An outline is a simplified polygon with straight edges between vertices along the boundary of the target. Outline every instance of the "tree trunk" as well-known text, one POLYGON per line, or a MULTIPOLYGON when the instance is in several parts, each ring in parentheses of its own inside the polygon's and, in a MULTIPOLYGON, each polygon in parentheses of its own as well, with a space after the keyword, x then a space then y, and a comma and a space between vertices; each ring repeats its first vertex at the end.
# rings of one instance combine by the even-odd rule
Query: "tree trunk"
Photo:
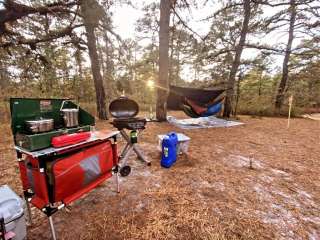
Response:
POLYGON ((158 86, 157 91, 156 115, 156 116, 159 121, 166 121, 167 113, 166 103, 168 94, 168 90, 169 86, 168 81, 169 75, 168 77, 169 67, 169 28, 170 16, 171 0, 161 0, 160 5, 160 15, 159 46, 159 76, 157 86, 158 86))
POLYGON ((234 117, 238 116, 237 115, 238 104, 240 99, 240 90, 241 82, 243 78, 243 76, 241 72, 240 73, 238 77, 237 86, 236 95, 236 99, 234 113, 234 117))
POLYGON ((258 96, 260 97, 262 93, 262 82, 263 70, 261 70, 259 77, 259 81, 258 96))
POLYGON ((174 45, 175 31, 175 27, 173 22, 172 32, 171 30, 170 48, 170 52, 169 69, 169 80, 170 84, 174 83, 173 70, 174 70, 173 67, 174 67, 173 65, 174 49, 174 45))
POLYGON ((102 49, 102 45, 98 42, 100 41, 97 41, 97 46, 99 58, 100 65, 102 72, 102 78, 104 79, 107 77, 105 76, 106 70, 105 65, 104 54, 102 49))
POLYGON ((2 59, 1 52, 0 55, 0 90, 3 89, 5 89, 9 84, 9 77, 7 72, 7 68, 6 65, 2 59))
POLYGON ((248 31, 251 12, 250 0, 244 0, 243 4, 244 12, 244 17, 241 31, 240 35, 240 39, 238 45, 237 45, 235 50, 236 50, 234 58, 230 72, 227 85, 227 89, 225 103, 223 116, 226 117, 230 117, 230 116, 232 109, 232 104, 234 96, 234 91, 236 76, 240 63, 240 61, 246 38, 248 31))
POLYGON ((178 85, 179 85, 180 79, 180 69, 181 71, 180 62, 180 49, 181 45, 179 44, 181 43, 178 39, 177 46, 178 49, 177 53, 176 58, 177 56, 177 62, 175 76, 175 84, 178 85))
POLYGON ((108 119, 107 115, 106 106, 106 98, 103 81, 101 73, 99 58, 97 51, 95 29, 98 23, 98 20, 95 15, 93 6, 97 6, 98 3, 95 0, 87 1, 82 0, 81 3, 81 8, 85 27, 87 39, 87 43, 89 51, 89 56, 91 64, 91 67, 94 83, 96 95, 96 99, 97 111, 99 119, 108 119))
POLYGON ((286 89, 288 79, 289 71, 288 63, 289 63, 292 48, 292 44, 294 37, 294 28, 296 17, 297 12, 296 11, 296 0, 290 0, 290 8, 289 10, 291 15, 290 16, 289 34, 288 39, 286 50, 283 62, 282 75, 280 83, 278 87, 275 103, 275 110, 279 115, 282 106, 286 89))
POLYGON ((78 102, 80 102, 80 100, 83 100, 84 96, 83 75, 82 59, 81 50, 79 49, 77 49, 75 54, 75 58, 78 68, 78 77, 77 88, 74 90, 79 91, 76 93, 78 98, 78 102))
POLYGON ((85 25, 86 32, 87 36, 88 45, 90 61, 91 61, 91 67, 94 83, 96 93, 96 97, 97 111, 99 119, 108 119, 107 115, 106 106, 106 99, 103 81, 100 70, 100 66, 99 59, 97 52, 96 43, 96 39, 94 31, 94 27, 93 27, 89 25, 85 25))
POLYGON ((105 51, 106 58, 104 70, 104 78, 106 86, 104 87, 109 90, 110 94, 109 93, 106 99, 108 104, 110 103, 112 99, 116 96, 116 89, 114 83, 114 79, 113 75, 114 71, 114 66, 112 58, 112 52, 113 54, 112 47, 109 43, 109 38, 107 34, 107 32, 105 32, 103 36, 105 43, 105 51))

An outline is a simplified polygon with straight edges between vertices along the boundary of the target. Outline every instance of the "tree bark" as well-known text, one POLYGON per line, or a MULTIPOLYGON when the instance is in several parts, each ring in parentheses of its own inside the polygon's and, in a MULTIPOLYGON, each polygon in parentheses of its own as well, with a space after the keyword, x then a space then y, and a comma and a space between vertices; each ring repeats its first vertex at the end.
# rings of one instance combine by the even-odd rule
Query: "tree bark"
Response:
POLYGON ((7 70, 5 66, 6 65, 2 63, 1 58, 0 61, 0 90, 3 89, 5 89, 8 85, 9 81, 9 77, 7 75, 7 70))
POLYGON ((167 102, 168 90, 169 86, 168 81, 169 75, 168 77, 169 69, 169 26, 170 18, 171 0, 161 0, 160 5, 160 21, 159 26, 160 24, 159 37, 159 74, 157 86, 157 95, 156 112, 156 116, 159 121, 166 121, 167 113, 166 100, 167 102))
POLYGON ((289 62, 292 49, 292 45, 294 37, 294 28, 296 17, 297 12, 296 11, 296 0, 291 0, 290 3, 290 10, 289 8, 290 14, 290 18, 289 33, 288 40, 286 48, 285 56, 284 57, 282 71, 282 75, 280 83, 278 87, 277 92, 275 103, 275 110, 277 114, 279 114, 283 103, 285 91, 286 91, 287 84, 289 73, 289 69, 288 64, 289 62))
MULTIPOLYGON (((110 77, 110 73, 108 69, 109 67, 110 69, 109 62, 109 58, 110 58, 109 54, 108 38, 107 33, 106 31, 103 35, 104 43, 105 41, 104 50, 102 54, 101 52, 101 56, 105 55, 104 63, 103 61, 101 64, 102 66, 103 78, 105 86, 106 89, 113 92, 113 89, 110 88, 110 81, 111 81, 110 77)), ((110 95, 112 94, 108 94, 108 96, 106 96, 106 101, 109 106, 110 100, 111 102, 110 95)))
POLYGON ((86 32, 87 36, 88 45, 90 61, 91 61, 91 67, 94 83, 95 88, 96 96, 97 111, 99 119, 108 119, 106 108, 106 99, 103 81, 100 70, 100 66, 99 59, 97 52, 96 43, 96 39, 93 27, 89 25, 85 25, 86 32))
POLYGON ((262 93, 262 84, 263 70, 261 70, 259 77, 259 81, 258 96, 260 97, 262 93))
POLYGON ((240 35, 240 39, 239 42, 236 47, 235 52, 234 60, 233 61, 229 75, 227 86, 227 89, 225 103, 223 116, 226 117, 230 117, 230 115, 232 111, 232 106, 234 95, 234 90, 236 78, 236 76, 240 63, 240 61, 246 38, 248 31, 251 12, 250 0, 244 0, 243 5, 244 13, 244 17, 240 35))
POLYGON ((78 91, 76 95, 77 95, 78 99, 78 101, 79 103, 81 99, 82 101, 84 97, 84 87, 82 81, 83 83, 83 79, 84 81, 83 74, 82 59, 81 50, 79 49, 77 49, 75 54, 75 58, 78 68, 77 67, 78 73, 78 77, 75 91, 78 91))
POLYGON ((170 46, 169 68, 169 82, 172 83, 174 82, 173 73, 173 66, 174 68, 173 64, 174 50, 174 45, 175 31, 175 27, 173 22, 173 25, 171 33, 170 45, 169 48, 170 46))
POLYGON ((240 92, 241 94, 240 90, 241 82, 243 78, 242 72, 241 74, 240 72, 237 83, 236 97, 235 106, 234 113, 234 117, 238 116, 237 115, 238 104, 240 99, 240 92))
POLYGON ((98 117, 100 119, 108 119, 106 107, 106 96, 104 88, 103 79, 101 73, 99 58, 97 51, 95 29, 98 23, 98 21, 92 10, 95 8, 90 8, 92 5, 97 4, 95 0, 90 1, 86 1, 82 0, 81 3, 81 9, 83 14, 83 18, 86 32, 88 49, 89 49, 89 56, 91 64, 91 67, 94 83, 96 95, 96 101, 98 117))
POLYGON ((108 105, 115 96, 116 98, 116 88, 114 82, 114 72, 113 53, 113 49, 110 43, 109 42, 109 38, 107 34, 107 32, 105 32, 103 36, 104 37, 105 45, 105 53, 106 57, 105 66, 105 70, 104 77, 106 85, 105 87, 107 88, 110 93, 106 98, 108 105))

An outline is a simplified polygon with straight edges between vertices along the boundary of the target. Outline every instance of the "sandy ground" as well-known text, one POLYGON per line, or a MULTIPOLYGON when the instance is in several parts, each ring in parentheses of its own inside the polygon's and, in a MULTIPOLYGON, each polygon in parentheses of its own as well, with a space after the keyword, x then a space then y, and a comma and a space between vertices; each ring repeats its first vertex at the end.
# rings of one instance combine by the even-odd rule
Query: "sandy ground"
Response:
MULTIPOLYGON (((286 127, 286 119, 276 118, 255 118, 244 116, 239 118, 245 125, 228 128, 219 128, 188 130, 180 130, 167 123, 149 123, 146 130, 139 140, 146 155, 152 162, 152 167, 147 167, 133 156, 129 160, 133 172, 127 178, 121 178, 121 193, 116 193, 115 179, 110 179, 84 197, 72 204, 67 210, 63 210, 54 215, 54 221, 59 239, 305 239, 316 240, 320 239, 320 122, 306 119, 293 119, 289 131, 286 127), (173 130, 188 135, 191 139, 188 155, 181 155, 176 164, 170 169, 160 168, 160 154, 157 149, 157 135, 173 130), (251 160, 254 169, 249 169, 251 160)), ((0 129, 3 135, 0 139, 0 184, 9 184, 16 192, 21 193, 20 181, 11 138, 11 132, 8 124, 1 124, 0 129)), ((33 207, 33 225, 28 228, 28 239, 51 239, 46 217, 33 207)), ((107 122, 98 122, 98 128, 111 128, 107 122)))

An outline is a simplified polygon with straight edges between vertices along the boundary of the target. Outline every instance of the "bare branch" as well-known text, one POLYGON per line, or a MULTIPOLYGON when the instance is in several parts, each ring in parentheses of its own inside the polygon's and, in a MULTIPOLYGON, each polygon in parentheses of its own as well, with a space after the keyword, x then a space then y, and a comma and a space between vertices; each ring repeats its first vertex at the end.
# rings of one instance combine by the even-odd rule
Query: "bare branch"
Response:
POLYGON ((187 25, 176 11, 175 8, 172 7, 171 9, 172 9, 174 13, 178 18, 180 23, 186 28, 201 39, 203 41, 206 39, 204 38, 199 34, 192 29, 187 25))
MULTIPOLYGON (((271 3, 271 1, 269 0, 253 0, 251 1, 257 4, 260 4, 269 6, 274 7, 285 6, 290 5, 290 1, 286 2, 275 3, 271 3)), ((315 0, 301 0, 300 2, 296 2, 295 6, 306 4, 307 4, 317 1, 315 0)))
POLYGON ((210 19, 214 18, 221 13, 224 12, 229 9, 237 6, 241 6, 244 4, 242 3, 232 3, 234 4, 229 4, 215 12, 215 13, 201 20, 202 21, 206 21, 210 19))
POLYGON ((264 45, 259 45, 248 43, 247 42, 244 46, 247 48, 252 48, 262 50, 266 50, 279 53, 284 53, 285 51, 286 50, 279 49, 264 45))
POLYGON ((38 13, 41 14, 67 13, 71 13, 72 11, 68 8, 77 4, 77 1, 67 2, 69 1, 60 1, 53 3, 37 7, 34 7, 18 3, 13 0, 4 0, 3 4, 5 8, 0 10, 0 35, 6 33, 6 24, 9 22, 13 22, 29 15, 38 13))
POLYGON ((31 47, 35 47, 36 44, 44 42, 48 42, 59 38, 67 36, 72 34, 72 31, 76 28, 82 27, 84 25, 82 24, 78 24, 80 25, 75 25, 71 27, 69 26, 61 30, 57 31, 52 31, 48 34, 39 38, 27 39, 21 37, 14 42, 14 41, 7 42, 0 44, 0 48, 5 48, 10 47, 16 45, 30 45, 31 47))
POLYGON ((213 54, 208 54, 210 55, 206 58, 209 59, 213 59, 223 54, 230 53, 228 52, 233 52, 236 50, 234 49, 222 49, 217 52, 213 54))

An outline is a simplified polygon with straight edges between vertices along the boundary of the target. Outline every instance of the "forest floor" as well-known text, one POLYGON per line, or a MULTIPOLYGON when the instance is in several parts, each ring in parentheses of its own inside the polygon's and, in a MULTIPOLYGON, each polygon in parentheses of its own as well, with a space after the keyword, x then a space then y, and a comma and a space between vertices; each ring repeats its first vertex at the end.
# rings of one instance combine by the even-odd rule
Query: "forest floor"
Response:
MULTIPOLYGON (((129 161, 133 172, 127 177, 121 179, 121 192, 116 194, 115 178, 110 179, 84 197, 72 204, 69 209, 60 211, 53 216, 59 239, 305 239, 316 240, 320 238, 320 122, 307 119, 292 119, 290 129, 286 129, 287 121, 282 118, 255 118, 241 115, 240 119, 245 125, 228 128, 218 128, 187 130, 181 130, 167 123, 148 123, 147 128, 140 139, 142 149, 152 162, 152 167, 145 166, 133 156, 129 161), (174 130, 188 135, 191 139, 188 155, 181 155, 175 165, 169 169, 160 168, 160 154, 157 148, 157 135, 174 130), (253 163, 253 169, 249 168, 250 157, 253 163)), ((22 193, 9 124, 0 124, 2 135, 0 142, 0 184, 9 184, 16 192, 22 193)), ((28 239, 51 239, 47 219, 39 210, 33 208, 33 225, 28 228, 28 239)), ((98 122, 98 129, 111 128, 107 122, 98 122)), ((174 115, 180 117, 184 117, 179 113, 174 115)))

